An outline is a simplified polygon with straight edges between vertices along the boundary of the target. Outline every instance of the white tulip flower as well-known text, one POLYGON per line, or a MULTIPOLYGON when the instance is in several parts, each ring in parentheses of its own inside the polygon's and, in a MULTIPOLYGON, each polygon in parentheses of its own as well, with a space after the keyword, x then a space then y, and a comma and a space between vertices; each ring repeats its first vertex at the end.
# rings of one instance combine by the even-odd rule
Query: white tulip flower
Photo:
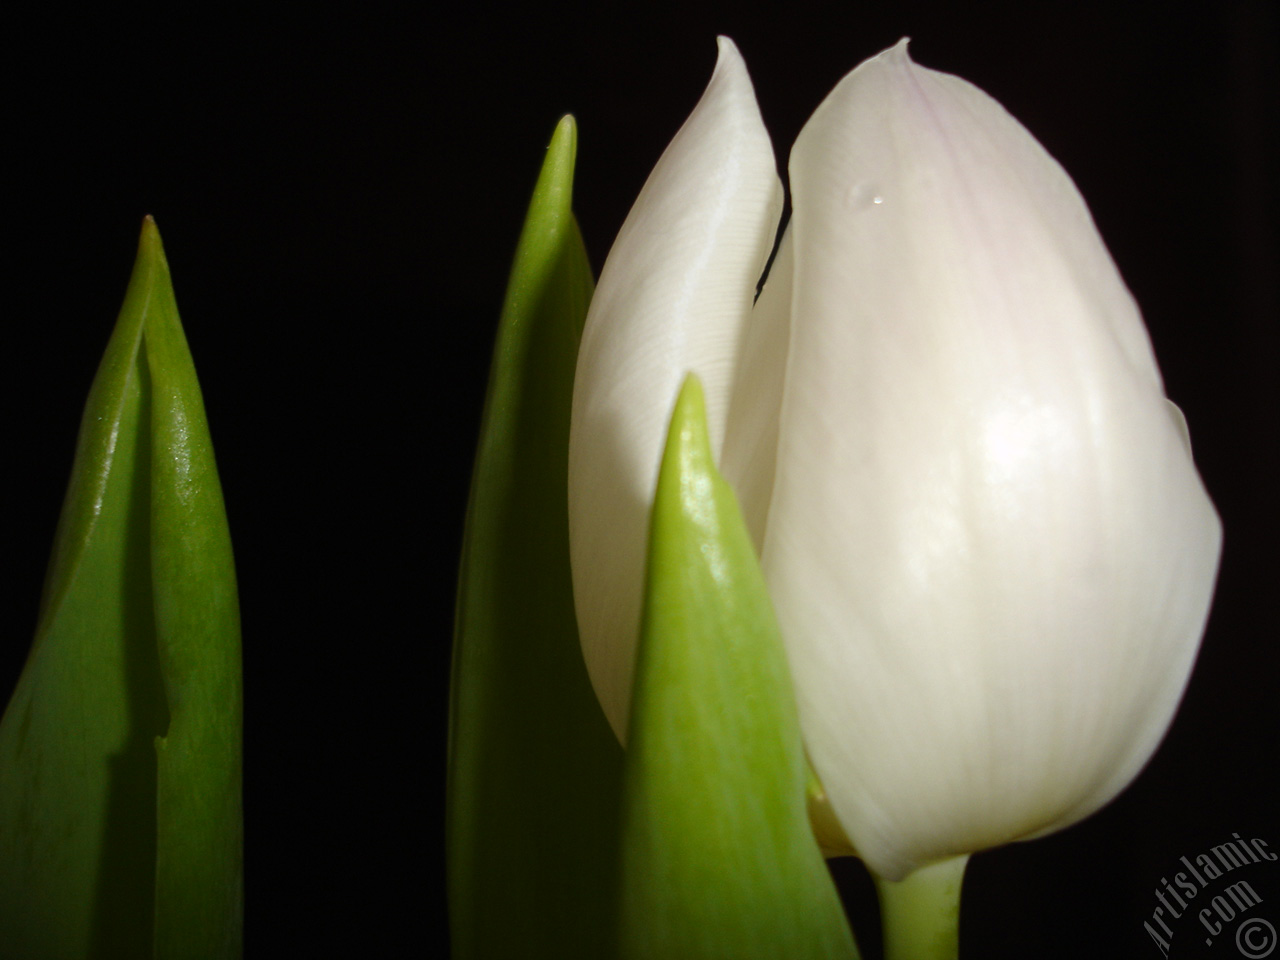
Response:
POLYGON ((691 370, 704 382, 713 442, 753 531, 792 667, 806 748, 840 826, 872 871, 894 881, 931 862, 1054 831, 1079 821, 1109 801, 1137 775, 1166 731, 1188 679, 1208 613, 1222 530, 1193 462, 1182 417, 1166 397, 1144 324, 1071 179, 1000 105, 966 81, 914 65, 903 42, 861 65, 840 82, 805 126, 790 155, 793 215, 760 298, 752 300, 781 215, 781 185, 745 67, 733 43, 721 39, 719 61, 707 91, 647 181, 605 265, 586 323, 576 375, 570 445, 570 534, 576 603, 587 669, 614 731, 625 740, 631 672, 638 635, 647 522, 666 426, 681 379, 691 370))

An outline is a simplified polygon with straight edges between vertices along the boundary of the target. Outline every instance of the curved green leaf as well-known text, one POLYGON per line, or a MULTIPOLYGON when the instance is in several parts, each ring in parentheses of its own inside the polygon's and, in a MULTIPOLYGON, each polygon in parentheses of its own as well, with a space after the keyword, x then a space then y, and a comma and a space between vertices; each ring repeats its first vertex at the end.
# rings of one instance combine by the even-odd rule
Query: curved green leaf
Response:
POLYGON ((577 637, 568 555, 567 472, 568 427, 578 340, 592 290, 591 273, 570 204, 577 130, 569 116, 557 128, 536 186, 515 258, 498 333, 473 478, 461 564, 453 655, 447 800, 448 884, 453 955, 457 958, 580 958, 594 960, 607 956, 612 938, 617 822, 622 753, 590 688, 577 637))

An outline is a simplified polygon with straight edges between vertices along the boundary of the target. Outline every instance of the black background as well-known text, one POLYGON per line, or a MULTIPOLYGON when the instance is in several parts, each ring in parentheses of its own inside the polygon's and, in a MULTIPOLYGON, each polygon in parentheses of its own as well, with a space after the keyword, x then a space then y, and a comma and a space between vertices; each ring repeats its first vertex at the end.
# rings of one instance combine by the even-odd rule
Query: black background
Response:
MULTIPOLYGON (((1177 862, 1241 832, 1280 847, 1276 763, 1277 410, 1276 16, 1269 2, 1204 4, 1175 14, 1160 6, 845 3, 776 5, 471 7, 463 16, 364 5, 286 14, 270 7, 158 14, 49 12, 7 27, 3 292, 6 482, 0 694, 7 696, 29 644, 41 577, 67 476, 81 407, 125 288, 142 214, 155 214, 165 240, 184 321, 205 392, 237 553, 244 621, 248 956, 394 952, 444 942, 442 803, 451 608, 462 514, 495 319, 525 203, 556 118, 572 110, 580 122, 576 207, 596 272, 643 179, 710 77, 718 32, 738 41, 781 160, 807 116, 845 71, 907 34, 918 63, 967 77, 1007 105, 1075 177, 1124 276, 1143 307, 1170 394, 1186 411, 1203 475, 1225 522, 1226 546, 1215 610, 1185 701, 1164 745, 1140 779, 1108 809, 1064 834, 975 857, 967 883, 962 952, 985 957, 1157 956, 1141 925, 1157 904, 1152 890, 1177 862)), ((868 960, 879 955, 863 877, 853 863, 837 864, 868 960)), ((1280 865, 1249 868, 1276 893, 1256 910, 1280 925, 1280 865)), ((1175 925, 1174 957, 1206 949, 1194 917, 1175 925)), ((1225 938, 1204 956, 1234 956, 1225 938)))

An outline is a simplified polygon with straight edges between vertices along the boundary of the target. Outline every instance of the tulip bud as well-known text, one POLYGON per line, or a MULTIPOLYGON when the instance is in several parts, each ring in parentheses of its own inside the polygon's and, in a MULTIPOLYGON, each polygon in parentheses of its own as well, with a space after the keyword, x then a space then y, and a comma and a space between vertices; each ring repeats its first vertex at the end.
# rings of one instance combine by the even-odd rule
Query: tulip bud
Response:
MULTIPOLYGON (((902 43, 853 70, 814 113, 791 153, 793 219, 755 309, 740 287, 738 331, 722 361, 731 366, 722 462, 754 530, 794 677, 806 748, 841 826, 874 873, 895 880, 928 863, 1064 828, 1100 808, 1129 783, 1158 746, 1186 684, 1207 616, 1220 548, 1221 526, 1195 469, 1181 416, 1167 400, 1142 319, 1069 176, 1001 106, 966 81, 915 66, 902 43)), ((639 491, 658 463, 628 430, 627 417, 666 417, 673 394, 635 397, 619 378, 678 384, 688 359, 657 347, 607 369, 583 343, 577 385, 613 381, 616 396, 661 408, 647 413, 625 408, 591 442, 631 451, 639 491)), ((574 554, 578 610, 611 607, 620 614, 608 630, 582 617, 583 646, 593 677, 626 675, 636 629, 574 554)), ((672 339, 670 313, 650 312, 645 335, 627 304, 609 300, 588 319, 587 337, 657 345, 672 339)), ((656 231, 611 254, 599 287, 670 244, 656 231)), ((571 490, 571 519, 610 525, 595 535, 625 552, 630 534, 603 511, 584 513, 571 490)), ((732 149, 712 142, 704 146, 709 185, 743 168, 732 149)), ((684 211, 716 239, 725 214, 687 201, 684 211)), ((692 260, 666 302, 686 302, 697 281, 692 260)), ((608 713, 619 687, 596 687, 608 713)), ((654 176, 640 202, 659 204, 654 176)))

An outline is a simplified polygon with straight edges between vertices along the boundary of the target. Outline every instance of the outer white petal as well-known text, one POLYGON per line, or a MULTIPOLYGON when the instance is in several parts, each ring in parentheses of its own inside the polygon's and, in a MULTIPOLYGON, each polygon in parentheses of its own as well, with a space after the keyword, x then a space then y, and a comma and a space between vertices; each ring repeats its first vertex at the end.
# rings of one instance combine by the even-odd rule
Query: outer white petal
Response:
POLYGON ((652 172, 620 232, 602 272, 587 317, 576 372, 569 451, 570 547, 580 636, 590 678, 616 735, 625 740, 634 653, 637 641, 648 520, 664 436, 681 381, 690 370, 702 378, 713 444, 719 453, 741 333, 774 238, 783 198, 776 163, 743 61, 731 40, 720 38, 718 63, 705 93, 652 172))
POLYGON ((796 262, 790 350, 764 562, 793 667, 807 747, 845 830, 873 871, 892 880, 929 861, 1065 827, 1106 803, 1134 777, 1162 738, 1186 682, 1207 614, 1220 546, 1220 525, 1165 399, 1144 326, 1072 182, 1031 136, 992 99, 958 78, 918 68, 900 43, 845 77, 802 131, 791 158, 796 262))

